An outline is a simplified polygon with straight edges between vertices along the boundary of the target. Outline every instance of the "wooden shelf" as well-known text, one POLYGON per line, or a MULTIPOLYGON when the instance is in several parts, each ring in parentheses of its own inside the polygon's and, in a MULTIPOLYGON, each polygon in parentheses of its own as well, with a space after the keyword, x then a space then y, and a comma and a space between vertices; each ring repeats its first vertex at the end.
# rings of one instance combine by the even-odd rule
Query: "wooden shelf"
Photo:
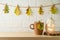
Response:
POLYGON ((58 37, 56 36, 51 36, 41 35, 37 35, 33 32, 3 32, 5 33, 0 33, 0 37, 58 37))

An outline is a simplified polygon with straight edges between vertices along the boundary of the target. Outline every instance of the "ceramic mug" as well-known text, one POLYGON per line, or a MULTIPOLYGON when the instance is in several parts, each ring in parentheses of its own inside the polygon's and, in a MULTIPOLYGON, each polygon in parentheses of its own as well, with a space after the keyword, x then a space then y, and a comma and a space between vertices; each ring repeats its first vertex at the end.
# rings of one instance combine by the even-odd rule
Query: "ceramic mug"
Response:
POLYGON ((42 35, 43 31, 44 30, 40 30, 36 27, 38 27, 38 23, 37 22, 33 22, 35 23, 30 25, 30 29, 34 30, 35 34, 40 35, 42 35))

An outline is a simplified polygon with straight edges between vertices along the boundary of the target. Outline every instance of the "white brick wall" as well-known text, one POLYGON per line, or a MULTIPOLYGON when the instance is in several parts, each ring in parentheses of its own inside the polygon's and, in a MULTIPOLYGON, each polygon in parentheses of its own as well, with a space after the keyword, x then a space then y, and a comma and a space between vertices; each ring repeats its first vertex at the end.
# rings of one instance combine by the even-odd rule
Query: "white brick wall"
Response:
MULTIPOLYGON (((21 8, 22 14, 19 16, 15 16, 14 11, 15 7, 13 7, 9 6, 10 10, 11 11, 7 14, 4 14, 3 12, 4 6, 0 4, 0 32, 19 32, 28 31, 26 32, 30 31, 28 32, 32 31, 29 27, 29 25, 35 21, 37 21, 41 19, 42 17, 44 21, 45 22, 51 15, 49 9, 51 7, 47 7, 43 8, 45 12, 43 16, 40 16, 37 11, 39 9, 37 8, 32 8, 33 13, 32 14, 30 17, 26 16, 26 12, 25 14, 26 10, 26 8, 21 8), (47 17, 47 15, 48 15, 48 16, 47 17)), ((4 0, 0 0, 0 2, 6 4, 6 3, 12 5, 16 6, 18 4, 21 6, 28 6, 29 3, 30 6, 40 6, 41 4, 44 5, 50 5, 54 3, 59 3, 60 1, 60 0, 29 0, 31 2, 28 3, 28 0, 4 0)), ((56 30, 58 30, 59 32, 60 28, 59 30, 60 26, 60 4, 59 6, 57 5, 58 10, 59 10, 57 15, 54 16, 53 14, 53 18, 55 19, 56 25, 56 30)))

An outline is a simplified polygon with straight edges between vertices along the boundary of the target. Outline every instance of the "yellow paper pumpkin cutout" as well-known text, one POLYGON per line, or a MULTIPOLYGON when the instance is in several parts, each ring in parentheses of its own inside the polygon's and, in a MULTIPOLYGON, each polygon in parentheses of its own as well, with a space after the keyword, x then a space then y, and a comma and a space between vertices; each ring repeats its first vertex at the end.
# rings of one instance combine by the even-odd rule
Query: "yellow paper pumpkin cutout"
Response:
POLYGON ((44 12, 42 6, 38 9, 38 11, 39 15, 43 15, 44 12))
POLYGON ((14 12, 18 17, 21 13, 21 11, 19 5, 17 5, 14 11, 14 12))
POLYGON ((53 6, 52 4, 51 10, 50 10, 52 14, 56 14, 57 13, 57 9, 54 4, 53 6))
POLYGON ((9 8, 7 4, 5 4, 4 11, 4 13, 9 13, 9 8))
POLYGON ((30 16, 32 12, 30 7, 28 7, 26 11, 27 16, 30 16))

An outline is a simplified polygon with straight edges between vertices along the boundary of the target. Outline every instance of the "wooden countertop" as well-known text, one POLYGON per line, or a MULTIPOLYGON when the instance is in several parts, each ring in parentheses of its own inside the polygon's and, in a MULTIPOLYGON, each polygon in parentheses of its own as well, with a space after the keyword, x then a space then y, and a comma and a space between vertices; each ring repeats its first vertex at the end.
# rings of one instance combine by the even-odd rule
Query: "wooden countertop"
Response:
POLYGON ((2 32, 4 33, 0 33, 0 37, 60 37, 60 36, 51 36, 41 35, 37 35, 33 32, 2 32))

